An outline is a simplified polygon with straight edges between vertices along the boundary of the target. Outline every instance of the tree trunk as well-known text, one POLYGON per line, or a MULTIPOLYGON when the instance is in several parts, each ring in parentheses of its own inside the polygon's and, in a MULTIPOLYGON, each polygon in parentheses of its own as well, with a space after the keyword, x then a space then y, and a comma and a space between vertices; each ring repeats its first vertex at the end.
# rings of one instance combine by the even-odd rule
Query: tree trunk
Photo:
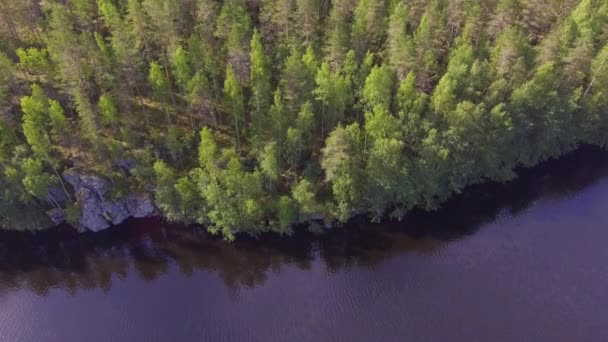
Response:
POLYGON ((135 86, 135 90, 138 98, 140 102, 144 116, 145 124, 146 122, 146 127, 149 127, 149 118, 147 110, 144 103, 143 98, 140 91, 138 86, 136 84, 135 86))
POLYGON ((195 124, 193 115, 191 106, 188 105, 188 114, 190 121, 193 132, 196 132, 196 126, 195 124))
POLYGON ((598 72, 594 75, 592 79, 588 85, 584 93, 583 97, 586 97, 590 91, 593 85, 598 74, 602 71, 604 63, 606 59, 606 57, 604 57, 604 58, 600 64, 600 66, 598 72))
POLYGON ((48 196, 47 202, 50 202, 55 208, 60 209, 61 209, 61 207, 60 205, 54 197, 49 193, 47 196, 48 196))
POLYGON ((6 13, 2 15, 2 17, 6 24, 8 29, 11 36, 14 40, 20 40, 19 37, 18 33, 16 29, 13 21, 10 16, 10 15, 5 14, 8 12, 3 7, 0 7, 0 13, 6 13))
POLYGON ((48 161, 52 168, 61 185, 64 192, 70 201, 71 202, 73 202, 73 200, 69 193, 65 184, 61 176, 56 168, 52 163, 50 160, 48 161))
POLYGON ((177 105, 175 97, 171 80, 169 73, 168 64, 166 53, 164 54, 163 55, 163 61, 167 82, 169 89, 169 91, 173 106, 175 109, 177 105))
POLYGON ((234 115, 235 127, 236 135, 237 145, 237 149, 240 154, 240 134, 239 130, 238 119, 236 115, 234 115))
POLYGON ((171 119, 170 114, 165 104, 163 102, 163 106, 162 106, 165 112, 168 124, 170 127, 172 124, 172 123, 171 119))

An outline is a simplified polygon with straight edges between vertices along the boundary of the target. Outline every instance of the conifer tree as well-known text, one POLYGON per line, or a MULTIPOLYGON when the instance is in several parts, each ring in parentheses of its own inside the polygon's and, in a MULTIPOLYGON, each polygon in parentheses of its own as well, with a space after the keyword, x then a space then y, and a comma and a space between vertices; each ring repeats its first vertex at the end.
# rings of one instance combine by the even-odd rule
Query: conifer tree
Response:
POLYGON ((240 152, 241 140, 241 135, 242 122, 245 118, 245 108, 243 92, 234 72, 233 68, 229 65, 226 71, 226 76, 224 84, 225 107, 229 114, 232 116, 236 141, 236 147, 240 152))

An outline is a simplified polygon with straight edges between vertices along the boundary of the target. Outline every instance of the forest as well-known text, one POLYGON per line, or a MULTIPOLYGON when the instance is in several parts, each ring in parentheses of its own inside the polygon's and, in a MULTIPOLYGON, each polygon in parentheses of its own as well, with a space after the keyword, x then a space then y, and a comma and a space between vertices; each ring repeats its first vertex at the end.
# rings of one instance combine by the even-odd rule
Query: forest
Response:
POLYGON ((239 233, 255 235, 269 231, 289 235, 296 224, 319 230, 322 221, 340 224, 361 213, 373 220, 399 219, 416 207, 431 211, 467 186, 488 181, 505 182, 515 178, 514 168, 531 166, 577 148, 578 144, 608 144, 608 0, 70 0, 0 0, 0 226, 24 230, 23 216, 34 217, 54 208, 64 211, 69 222, 77 226, 82 204, 61 175, 70 168, 104 177, 111 185, 111 199, 138 192, 148 195, 168 221, 200 225, 229 240, 239 233))

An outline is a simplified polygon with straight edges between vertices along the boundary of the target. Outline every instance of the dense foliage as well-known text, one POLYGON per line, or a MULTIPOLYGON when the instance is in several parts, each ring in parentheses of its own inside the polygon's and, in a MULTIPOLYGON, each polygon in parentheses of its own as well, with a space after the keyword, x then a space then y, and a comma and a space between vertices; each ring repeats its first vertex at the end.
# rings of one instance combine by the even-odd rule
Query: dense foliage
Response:
POLYGON ((268 230, 289 234, 292 224, 322 217, 343 222, 355 214, 366 212, 376 219, 389 215, 398 218, 414 207, 432 209, 468 185, 484 181, 505 181, 514 177, 513 168, 532 165, 575 148, 580 142, 605 145, 608 141, 608 0, 131 0, 0 0, 0 216, 7 224, 14 220, 12 213, 34 207, 61 207, 77 214, 71 188, 62 181, 61 172, 70 166, 105 176, 112 184, 115 199, 132 192, 152 192, 157 205, 169 220, 203 224, 229 239, 237 232, 256 233, 268 230))

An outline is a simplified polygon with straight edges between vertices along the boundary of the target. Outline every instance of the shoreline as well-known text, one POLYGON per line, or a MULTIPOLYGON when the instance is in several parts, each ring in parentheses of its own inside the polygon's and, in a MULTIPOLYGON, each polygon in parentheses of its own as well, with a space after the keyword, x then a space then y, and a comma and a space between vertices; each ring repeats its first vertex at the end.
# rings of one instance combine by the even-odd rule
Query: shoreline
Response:
MULTIPOLYGON (((533 167, 516 169, 517 178, 504 183, 485 182, 468 186, 460 193, 453 195, 437 209, 429 211, 418 208, 409 211, 401 221, 384 217, 380 222, 371 222, 367 213, 354 215, 347 223, 323 230, 318 234, 313 233, 306 228, 306 224, 295 224, 291 235, 285 235, 274 232, 264 232, 256 236, 238 233, 234 242, 252 241, 259 242, 281 242, 300 240, 313 240, 327 235, 348 233, 351 227, 356 229, 366 226, 380 227, 384 229, 405 231, 415 236, 434 234, 445 236, 456 235, 467 231, 474 220, 467 222, 454 222, 454 227, 437 232, 427 231, 422 227, 415 227, 417 222, 433 221, 433 217, 456 216, 461 217, 465 213, 470 213, 464 217, 474 216, 479 212, 494 212, 507 206, 515 208, 523 205, 548 188, 559 188, 561 178, 567 177, 573 170, 584 167, 585 179, 578 180, 585 186, 590 179, 598 178, 596 173, 608 174, 608 151, 594 145, 581 145, 576 149, 559 157, 545 161, 533 167)), ((57 225, 42 229, 21 231, 0 228, 0 236, 22 239, 30 237, 34 240, 48 238, 59 241, 82 238, 86 239, 100 237, 127 228, 131 225, 161 226, 184 231, 192 231, 202 234, 206 239, 223 240, 221 236, 211 235, 203 225, 189 225, 181 223, 168 222, 163 216, 156 215, 142 218, 128 218, 122 223, 97 232, 89 231, 83 232, 68 224, 57 225)))

